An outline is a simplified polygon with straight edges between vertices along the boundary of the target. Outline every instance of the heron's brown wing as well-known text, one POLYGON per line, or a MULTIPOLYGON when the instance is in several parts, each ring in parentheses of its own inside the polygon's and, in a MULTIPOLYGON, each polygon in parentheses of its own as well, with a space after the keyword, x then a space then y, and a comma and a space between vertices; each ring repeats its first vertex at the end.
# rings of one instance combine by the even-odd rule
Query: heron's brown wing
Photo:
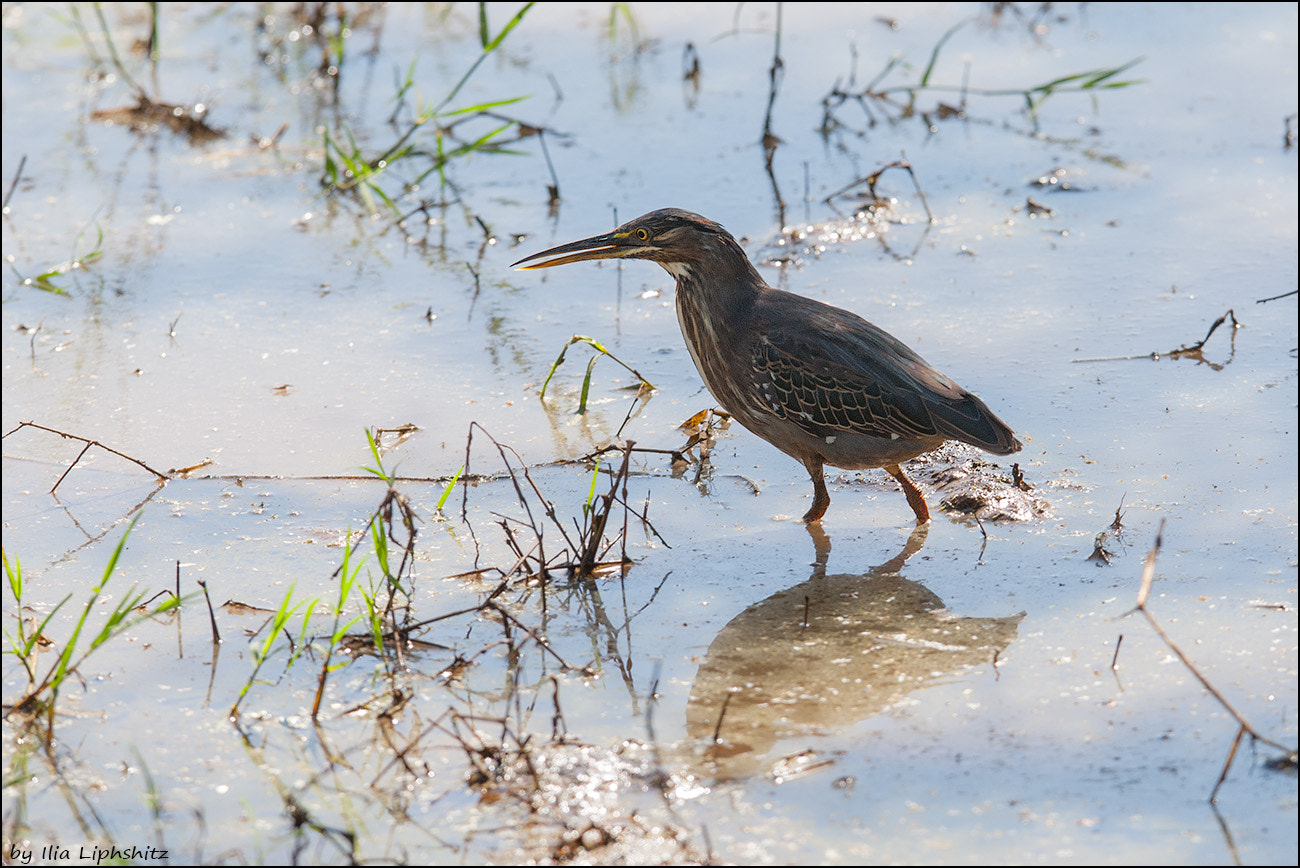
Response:
POLYGON ((771 412, 819 437, 849 432, 885 439, 934 437, 939 433, 923 402, 916 397, 879 379, 872 379, 823 359, 810 358, 808 353, 791 353, 762 338, 756 344, 752 359, 753 380, 760 399, 771 412))
POLYGON ((821 438, 845 431, 886 439, 940 437, 960 440, 1001 455, 1021 448, 1010 429, 979 400, 937 370, 896 338, 852 313, 788 293, 769 290, 785 298, 769 309, 779 315, 761 316, 748 347, 753 379, 758 397, 772 412, 821 438))

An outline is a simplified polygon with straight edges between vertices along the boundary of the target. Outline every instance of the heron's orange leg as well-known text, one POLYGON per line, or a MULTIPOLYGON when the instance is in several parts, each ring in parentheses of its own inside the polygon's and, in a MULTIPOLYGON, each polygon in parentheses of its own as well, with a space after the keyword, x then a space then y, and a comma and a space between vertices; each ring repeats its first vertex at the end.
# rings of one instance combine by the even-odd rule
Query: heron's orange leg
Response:
POLYGON ((923 494, 920 490, 906 475, 898 463, 882 468, 888 473, 899 483, 906 497, 916 516, 918 525, 930 522, 930 514, 923 494))
POLYGON ((814 502, 802 519, 806 523, 819 522, 826 512, 831 501, 824 480, 823 462, 820 458, 814 457, 805 460, 805 464, 814 486, 814 502))

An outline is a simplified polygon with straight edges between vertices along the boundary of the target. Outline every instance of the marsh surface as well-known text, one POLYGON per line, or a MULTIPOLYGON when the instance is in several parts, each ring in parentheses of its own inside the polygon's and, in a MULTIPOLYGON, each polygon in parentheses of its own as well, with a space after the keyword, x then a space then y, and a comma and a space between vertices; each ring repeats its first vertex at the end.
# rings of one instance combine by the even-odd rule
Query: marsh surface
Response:
MULTIPOLYGON (((95 447, 49 492, 85 445, 29 426, 4 439, 4 551, 24 576, 22 607, 5 587, 5 630, 32 629, 63 599, 34 667, 39 679, 64 646, 132 517, 142 511, 79 646, 133 585, 151 594, 180 584, 185 606, 112 635, 60 686, 52 722, 14 712, 5 719, 4 848, 154 846, 186 861, 592 862, 1290 864, 1297 854, 1296 781, 1266 745, 1244 742, 1212 807, 1209 802, 1239 725, 1140 617, 1131 617, 1146 554, 1165 523, 1150 609, 1218 691, 1264 736, 1294 746, 1297 714, 1297 314, 1297 153, 1295 4, 1004 6, 965 4, 786 4, 747 4, 537 4, 487 53, 475 5, 194 5, 163 9, 154 64, 138 44, 150 31, 145 5, 73 6, 4 6, 3 148, 4 218, 3 430, 27 421, 100 442, 163 472, 204 465, 161 486, 145 469, 95 447), (803 468, 740 428, 717 431, 706 466, 647 451, 631 457, 626 540, 631 567, 586 579, 511 574, 536 537, 553 554, 582 523, 593 486, 589 454, 626 438, 647 449, 682 450, 685 420, 712 406, 680 338, 668 275, 647 262, 512 272, 515 259, 663 206, 690 208, 728 226, 774 285, 853 310, 888 330, 991 405, 1026 444, 1016 459, 1048 511, 981 524, 937 509, 943 496, 921 469, 937 517, 919 536, 905 500, 884 473, 833 472, 824 536, 799 525, 811 488, 803 468), (418 426, 382 456, 419 521, 401 604, 418 629, 400 656, 335 650, 317 727, 309 718, 330 637, 344 547, 384 500, 363 429, 418 426), (657 387, 648 395, 609 357, 595 361, 585 414, 576 413, 592 349, 575 344, 539 399, 550 366, 572 335, 589 335, 657 387), (268 647, 268 620, 284 600, 300 608, 268 647), (467 475, 438 510, 448 480, 464 465, 471 422, 477 424, 467 475), (206 583, 224 641, 214 648, 198 580, 206 583), (154 108, 206 106, 201 128, 154 108), (346 174, 353 148, 383 171, 346 174), (1199 352, 1175 355, 1233 310, 1199 352), (1020 91, 1088 72, 1047 95, 1020 91)), ((367 542, 348 564, 367 593, 383 587, 380 557, 367 542)), ((27 669, 5 653, 6 704, 30 688, 27 669)), ((488 4, 487 42, 523 7, 488 4)), ((366 613, 359 589, 343 604, 344 623, 366 613)))

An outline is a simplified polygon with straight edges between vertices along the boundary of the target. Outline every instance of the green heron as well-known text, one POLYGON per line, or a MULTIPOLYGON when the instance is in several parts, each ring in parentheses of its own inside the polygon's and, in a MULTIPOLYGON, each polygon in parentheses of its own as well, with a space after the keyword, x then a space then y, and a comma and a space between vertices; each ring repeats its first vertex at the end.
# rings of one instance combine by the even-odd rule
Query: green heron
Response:
POLYGON ((805 465, 813 483, 814 502, 802 520, 820 522, 830 502, 824 478, 824 464, 847 469, 882 468, 899 482, 920 525, 930 519, 924 495, 905 474, 900 463, 955 439, 1002 456, 1023 448, 1012 432, 983 402, 937 370, 899 340, 851 312, 766 285, 734 237, 719 224, 684 209, 660 209, 628 222, 608 233, 561 245, 521 259, 514 266, 551 256, 524 268, 535 269, 594 259, 643 259, 658 263, 677 281, 676 308, 683 337, 702 379, 723 409, 749 430, 805 465))

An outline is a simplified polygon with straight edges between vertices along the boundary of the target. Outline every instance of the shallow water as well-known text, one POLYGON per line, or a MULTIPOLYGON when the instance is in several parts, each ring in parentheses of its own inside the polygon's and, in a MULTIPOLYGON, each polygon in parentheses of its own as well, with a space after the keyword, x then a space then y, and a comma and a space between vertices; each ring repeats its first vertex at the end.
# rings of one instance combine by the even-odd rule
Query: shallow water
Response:
MULTIPOLYGON (((24 610, 40 619, 71 593, 46 632, 61 647, 138 504, 145 503, 105 597, 172 587, 179 561, 184 594, 206 581, 225 642, 214 651, 201 598, 101 646, 59 694, 55 746, 34 752, 22 722, 6 720, 5 849, 102 845, 164 846, 187 861, 343 861, 347 855, 440 863, 538 861, 1288 863, 1296 858, 1296 777, 1265 766, 1280 751, 1243 743, 1213 808, 1208 803, 1238 725, 1132 609, 1145 556, 1165 522, 1150 609, 1215 688, 1265 737, 1296 743, 1296 312, 1297 273, 1296 150, 1282 144, 1296 107, 1296 9, 1288 4, 1066 6, 991 14, 976 4, 785 5, 771 176, 760 144, 777 19, 775 6, 632 6, 636 29, 605 5, 537 5, 449 105, 527 96, 494 112, 542 128, 561 197, 551 214, 547 163, 537 137, 455 161, 396 204, 405 224, 349 195, 321 193, 323 125, 375 152, 393 142, 394 82, 417 60, 410 100, 438 104, 481 53, 473 7, 353 7, 336 93, 291 6, 164 8, 158 73, 132 53, 125 65, 163 101, 206 103, 226 139, 198 145, 168 130, 134 132, 90 117, 131 103, 89 7, 79 7, 84 40, 65 7, 5 7, 4 187, 27 158, 4 219, 4 431, 24 420, 96 440, 163 471, 213 462, 158 489, 144 469, 95 448, 48 494, 83 445, 29 427, 5 437, 5 556, 23 564, 24 610), (704 212, 740 237, 770 283, 851 309, 887 329, 988 402, 1026 443, 1019 462, 1050 514, 1024 522, 984 523, 937 513, 918 550, 906 501, 882 473, 833 472, 824 541, 798 523, 811 491, 803 468, 736 426, 719 434, 705 476, 649 453, 636 459, 628 497, 659 534, 629 523, 630 571, 594 582, 512 589, 501 603, 538 637, 510 661, 499 615, 478 611, 432 625, 399 677, 364 656, 333 673, 320 730, 309 721, 345 537, 364 526, 385 490, 358 469, 371 462, 363 427, 420 427, 384 456, 421 519, 412 608, 417 621, 477 606, 497 582, 456 575, 513 561, 497 516, 527 519, 492 447, 476 433, 469 472, 495 474, 436 503, 464 458, 471 421, 517 451, 567 527, 581 521, 592 473, 574 460, 622 435, 647 448, 679 449, 684 419, 712 405, 680 339, 668 276, 648 262, 515 272, 509 262, 664 205, 704 212), (860 91, 896 56, 887 84, 918 82, 938 40, 963 19, 940 53, 931 81, 970 87, 965 118, 932 119, 846 102, 824 136, 823 98, 836 86, 860 91), (267 614, 221 608, 228 599, 273 611, 288 592, 316 608, 316 648, 288 670, 286 641, 242 702, 244 739, 225 717, 249 678, 267 614), (880 178, 892 212, 860 236, 797 249, 783 268, 782 224, 848 227, 856 200, 829 196, 906 154, 935 222, 901 169, 880 178), (979 95, 1141 59, 1125 88, 1048 97, 1032 123, 1019 96, 979 95), (588 413, 574 414, 590 351, 575 345, 539 401, 549 367, 572 334, 593 336, 658 387, 642 406, 613 360, 594 365, 588 413), (542 773, 502 765, 478 785, 464 743, 509 741, 502 732, 531 733, 542 773), (848 632, 774 633, 767 611, 798 625, 817 594, 854 605, 829 618, 848 632), (786 697, 727 710, 715 745, 709 692, 730 682, 786 697), (103 256, 42 291, 19 281, 92 248, 101 229, 103 256), (1215 330, 1200 356, 1170 357, 1231 308, 1242 328, 1215 330), (1120 508, 1124 517, 1109 566, 1086 560, 1120 508), (700 56, 699 91, 681 79, 687 42, 700 56), (916 598, 900 625, 884 614, 902 595, 916 598), (1071 190, 1031 184, 1059 167, 1071 190), (407 698, 390 717, 378 712, 395 687, 407 698), (289 802, 316 821, 294 831, 289 802), (290 124, 274 149, 251 144, 290 124), (421 196, 450 202, 416 213, 421 196), (1028 197, 1055 213, 1030 217, 1028 197)), ((146 30, 138 11, 107 9, 119 51, 146 30)), ((22 697, 28 677, 5 655, 5 702, 22 697)), ((962 94, 927 90, 915 99, 923 113, 962 94)), ((471 140, 504 122, 481 118, 458 132, 471 140)), ((519 8, 488 6, 494 33, 519 8)), ((5 590, 6 629, 19 611, 5 590)))

